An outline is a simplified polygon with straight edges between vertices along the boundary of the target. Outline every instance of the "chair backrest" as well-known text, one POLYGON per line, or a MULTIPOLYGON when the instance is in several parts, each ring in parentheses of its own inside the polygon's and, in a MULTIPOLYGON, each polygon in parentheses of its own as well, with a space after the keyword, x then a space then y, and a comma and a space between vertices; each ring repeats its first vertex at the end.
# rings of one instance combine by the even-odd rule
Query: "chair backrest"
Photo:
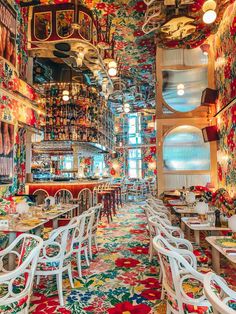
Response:
POLYGON ((93 197, 91 189, 85 188, 78 193, 79 207, 79 212, 82 213, 87 210, 92 206, 92 199, 93 197))
POLYGON ((89 208, 87 212, 89 213, 93 211, 94 213, 94 217, 92 225, 92 232, 95 233, 97 229, 99 223, 100 217, 100 213, 102 208, 102 204, 97 204, 96 206, 89 208))
POLYGON ((155 211, 150 205, 146 204, 146 205, 140 207, 144 209, 145 213, 145 214, 147 218, 154 215, 157 215, 165 220, 167 224, 171 224, 171 223, 168 218, 167 214, 163 212, 155 211))
POLYGON ((61 189, 57 191, 54 196, 56 201, 56 204, 62 203, 64 204, 68 204, 73 197, 72 193, 69 190, 65 189, 61 189))
POLYGON ((211 304, 213 308, 214 314, 235 314, 236 306, 236 292, 229 288, 227 284, 223 278, 219 276, 214 273, 210 272, 211 273, 207 273, 204 277, 204 291, 206 296, 211 304))
MULTIPOLYGON (((153 245, 154 249, 158 252, 159 259, 163 274, 163 285, 166 291, 168 296, 168 300, 174 300, 177 305, 178 313, 184 314, 184 304, 193 304, 193 300, 196 296, 191 297, 185 292, 184 287, 185 283, 189 280, 194 280, 199 281, 199 286, 203 281, 204 275, 199 273, 189 264, 185 258, 175 251, 173 250, 171 246, 166 239, 159 235, 153 238, 153 245)), ((199 303, 206 301, 206 298, 203 292, 197 297, 197 303, 195 300, 195 304, 199 303)), ((174 313, 177 313, 176 309, 174 313)))
POLYGON ((47 197, 49 196, 48 192, 46 190, 40 189, 38 189, 34 191, 33 194, 35 197, 36 195, 36 205, 40 205, 45 203, 44 202, 46 198, 47 197))
POLYGON ((157 215, 156 216, 156 221, 162 225, 172 236, 180 238, 184 238, 184 234, 182 230, 180 230, 182 229, 176 226, 173 226, 164 219, 163 219, 157 215))
POLYGON ((59 264, 59 268, 63 266, 64 260, 72 255, 73 249, 73 241, 74 239, 77 226, 75 223, 69 223, 68 225, 61 227, 58 228, 52 231, 49 236, 49 239, 44 242, 44 244, 42 254, 40 254, 40 258, 42 256, 49 258, 51 261, 60 263, 59 264))
MULTIPOLYGON (((3 272, 0 278, 0 288, 1 292, 3 291, 0 296, 0 306, 9 305, 15 302, 23 301, 28 303, 31 294, 34 276, 37 264, 40 251, 43 245, 43 240, 39 237, 34 235, 26 234, 21 234, 4 250, 0 254, 0 264, 3 272), (19 260, 17 266, 14 270, 5 272, 6 271, 3 267, 5 258, 6 255, 11 253, 17 255, 19 260)), ((28 313, 27 309, 25 313, 28 313)), ((26 308, 28 308, 28 304, 26 308)))
POLYGON ((84 212, 83 214, 73 218, 70 223, 71 225, 76 226, 74 241, 75 243, 77 242, 81 242, 87 239, 92 233, 92 228, 94 220, 95 211, 94 208, 89 211, 84 212))
MULTIPOLYGON (((149 230, 152 230, 153 234, 158 235, 160 235, 166 239, 174 248, 181 249, 186 249, 192 252, 193 251, 193 247, 190 241, 187 240, 182 238, 173 236, 171 232, 168 230, 159 222, 157 217, 155 216, 150 216, 148 219, 149 230)), ((194 262, 196 260, 194 255, 194 262)))

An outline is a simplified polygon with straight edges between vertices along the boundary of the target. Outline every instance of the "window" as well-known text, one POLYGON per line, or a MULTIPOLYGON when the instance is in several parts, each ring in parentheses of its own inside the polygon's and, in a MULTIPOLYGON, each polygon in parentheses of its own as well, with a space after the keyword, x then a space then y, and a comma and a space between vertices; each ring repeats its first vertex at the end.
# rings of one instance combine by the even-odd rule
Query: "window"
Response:
POLYGON ((132 145, 141 144, 142 141, 140 132, 141 130, 141 116, 136 113, 136 114, 129 115, 128 122, 128 144, 132 145))
POLYGON ((129 177, 134 178, 141 178, 142 176, 142 166, 141 153, 141 149, 131 149, 129 150, 128 163, 128 173, 129 177))

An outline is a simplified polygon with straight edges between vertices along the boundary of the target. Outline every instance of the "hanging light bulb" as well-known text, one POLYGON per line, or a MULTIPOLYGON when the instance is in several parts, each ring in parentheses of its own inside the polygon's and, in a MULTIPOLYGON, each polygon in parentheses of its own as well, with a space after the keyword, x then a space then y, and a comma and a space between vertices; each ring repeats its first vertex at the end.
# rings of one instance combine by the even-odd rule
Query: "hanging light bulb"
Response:
POLYGON ((117 69, 115 68, 109 68, 108 73, 111 77, 113 77, 117 75, 117 69))
POLYGON ((215 11, 213 10, 209 10, 205 12, 203 16, 203 22, 207 24, 212 24, 216 19, 217 15, 215 11))
POLYGON ((179 96, 183 96, 185 93, 184 89, 179 89, 178 88, 177 93, 179 96))
POLYGON ((128 103, 126 103, 122 106, 125 108, 130 108, 130 104, 128 103))
POLYGON ((212 23, 216 20, 217 14, 215 11, 216 7, 216 2, 213 0, 207 0, 203 5, 202 9, 204 13, 203 18, 203 22, 207 24, 211 24, 212 23))
POLYGON ((129 113, 130 112, 130 108, 129 107, 125 107, 124 110, 125 113, 129 113))
POLYGON ((113 60, 109 62, 108 65, 109 68, 117 68, 117 62, 113 60))
POLYGON ((178 84, 177 87, 178 90, 183 90, 185 88, 184 84, 178 84))
POLYGON ((67 90, 63 90, 62 95, 63 95, 62 98, 64 101, 68 101, 69 99, 69 91, 67 90))

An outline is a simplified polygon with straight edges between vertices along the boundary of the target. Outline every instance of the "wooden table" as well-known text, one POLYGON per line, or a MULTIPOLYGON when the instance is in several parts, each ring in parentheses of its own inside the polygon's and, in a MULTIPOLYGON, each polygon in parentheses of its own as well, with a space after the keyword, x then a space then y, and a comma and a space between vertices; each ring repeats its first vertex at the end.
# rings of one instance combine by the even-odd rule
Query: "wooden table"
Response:
MULTIPOLYGON (((35 235, 39 235, 41 234, 41 230, 44 224, 50 221, 54 222, 53 223, 53 229, 56 229, 58 226, 58 218, 63 215, 71 213, 78 207, 78 205, 72 204, 64 204, 55 209, 46 211, 42 213, 42 217, 31 217, 34 218, 38 218, 40 222, 34 225, 28 225, 21 223, 20 219, 15 226, 6 228, 6 227, 0 229, 1 232, 8 233, 9 235, 9 244, 10 244, 16 239, 17 233, 29 233, 33 231, 35 235)), ((15 255, 10 255, 9 258, 9 270, 14 269, 15 261, 15 255)))
MULTIPOLYGON (((226 249, 217 244, 216 240, 218 239, 229 238, 231 237, 219 236, 209 236, 211 237, 206 237, 206 241, 212 246, 212 263, 213 269, 216 273, 220 274, 220 254, 221 254, 227 258, 228 260, 234 264, 236 264, 236 254, 232 256, 227 253, 226 254, 226 249)), ((236 251, 236 246, 235 249, 236 251)), ((228 249, 230 249, 229 247, 228 249)))
POLYGON ((192 218, 188 217, 182 217, 181 219, 183 223, 187 226, 188 234, 188 238, 190 238, 190 230, 193 230, 194 234, 194 239, 195 241, 199 246, 200 242, 200 232, 202 231, 206 231, 212 234, 218 233, 220 231, 229 231, 231 230, 227 227, 218 227, 212 226, 208 223, 209 224, 199 224, 201 225, 195 224, 191 224, 187 221, 192 218))
POLYGON ((184 231, 185 229, 185 224, 182 220, 182 217, 189 216, 194 216, 198 214, 195 209, 196 208, 186 207, 174 207, 176 206, 172 207, 175 214, 178 214, 176 215, 180 216, 180 225, 182 230, 184 231))
POLYGON ((173 199, 175 200, 168 200, 169 205, 172 206, 180 207, 181 205, 181 207, 184 206, 189 206, 189 204, 188 204, 184 201, 177 199, 173 199))

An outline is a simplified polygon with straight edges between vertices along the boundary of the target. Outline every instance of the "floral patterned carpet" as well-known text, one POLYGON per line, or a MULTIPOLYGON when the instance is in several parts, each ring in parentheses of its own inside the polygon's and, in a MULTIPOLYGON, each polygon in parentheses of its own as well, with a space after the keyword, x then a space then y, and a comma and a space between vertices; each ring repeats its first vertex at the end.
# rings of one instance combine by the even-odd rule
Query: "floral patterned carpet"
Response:
MULTIPOLYGON (((110 314, 162 314, 166 313, 166 303, 160 300, 161 292, 161 285, 158 280, 159 268, 157 261, 149 263, 148 247, 149 241, 146 229, 145 215, 140 207, 140 203, 130 203, 121 208, 112 223, 108 224, 104 218, 100 225, 98 231, 99 252, 94 251, 94 258, 88 268, 83 260, 83 277, 79 278, 76 267, 75 259, 73 262, 73 275, 75 288, 71 288, 66 272, 63 280, 65 307, 60 306, 57 292, 56 281, 54 277, 46 277, 41 279, 39 286, 34 288, 34 293, 31 304, 30 313, 37 314, 69 313, 110 314)), ((222 275, 233 289, 236 290, 236 273, 234 268, 227 263, 226 259, 222 259, 222 275)), ((201 244, 205 242, 202 234, 201 244)), ((211 251, 205 248, 205 253, 211 251)))
POLYGON ((158 280, 159 268, 158 264, 154 262, 150 264, 148 258, 148 238, 146 230, 145 216, 138 204, 125 205, 109 225, 104 219, 99 228, 98 233, 99 250, 88 268, 83 261, 83 277, 79 279, 76 267, 76 263, 73 261, 74 270, 73 274, 75 289, 70 288, 69 280, 66 273, 63 281, 65 306, 60 308, 55 278, 42 278, 38 287, 34 289, 35 292, 32 298, 30 313, 39 314, 63 313, 67 314, 71 313, 122 314, 138 314, 155 313, 162 314, 166 313, 165 304, 160 300, 161 290, 161 286, 158 280))

